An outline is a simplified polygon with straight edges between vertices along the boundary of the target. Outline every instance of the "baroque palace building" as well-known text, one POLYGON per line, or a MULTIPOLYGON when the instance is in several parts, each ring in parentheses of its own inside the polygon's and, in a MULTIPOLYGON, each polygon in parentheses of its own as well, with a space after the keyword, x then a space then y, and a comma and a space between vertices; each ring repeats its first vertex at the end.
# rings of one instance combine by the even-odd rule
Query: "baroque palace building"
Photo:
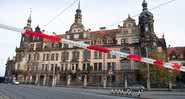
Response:
MULTIPOLYGON (((84 49, 69 45, 46 40, 47 39, 37 38, 22 34, 20 45, 20 47, 16 49, 16 56, 14 61, 10 64, 6 63, 7 67, 14 63, 14 69, 8 76, 13 79, 15 79, 22 83, 27 83, 39 85, 63 86, 68 85, 68 86, 77 85, 97 86, 108 85, 106 86, 124 85, 126 81, 127 83, 135 83, 139 80, 139 76, 138 72, 140 63, 132 60, 128 60, 120 57, 114 56, 100 52, 89 50, 84 49)), ((153 14, 148 11, 146 1, 144 0, 142 4, 143 10, 139 17, 139 24, 136 24, 135 19, 131 18, 129 14, 127 19, 123 21, 123 24, 116 29, 107 29, 103 27, 96 31, 86 30, 84 25, 82 23, 82 16, 80 6, 78 8, 75 15, 74 22, 66 33, 62 35, 53 35, 78 42, 83 42, 88 44, 101 46, 107 48, 114 50, 142 56, 146 56, 143 48, 144 48, 147 43, 151 45, 159 50, 166 48, 165 38, 159 38, 155 35, 154 28, 154 23, 153 14)), ((24 29, 34 31, 39 33, 43 33, 38 26, 33 30, 31 26, 31 14, 24 29)))

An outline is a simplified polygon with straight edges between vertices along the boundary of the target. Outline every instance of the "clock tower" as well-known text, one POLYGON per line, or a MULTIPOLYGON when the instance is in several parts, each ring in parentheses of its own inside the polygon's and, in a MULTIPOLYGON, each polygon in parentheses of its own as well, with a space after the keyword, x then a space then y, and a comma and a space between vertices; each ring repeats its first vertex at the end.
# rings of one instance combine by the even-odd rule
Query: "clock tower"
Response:
POLYGON ((140 14, 139 19, 139 23, 140 39, 140 43, 142 48, 143 48, 147 47, 151 49, 148 49, 152 51, 153 50, 154 52, 157 46, 157 37, 154 31, 154 17, 152 13, 150 12, 149 11, 147 5, 148 5, 146 1, 144 0, 143 1, 142 5, 143 9, 141 13, 140 14))

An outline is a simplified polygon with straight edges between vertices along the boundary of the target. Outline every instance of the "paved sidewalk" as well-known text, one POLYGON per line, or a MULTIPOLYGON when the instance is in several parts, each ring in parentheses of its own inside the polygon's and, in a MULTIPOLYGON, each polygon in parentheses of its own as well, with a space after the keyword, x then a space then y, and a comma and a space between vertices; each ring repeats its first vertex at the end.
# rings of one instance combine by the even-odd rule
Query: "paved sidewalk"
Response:
POLYGON ((133 96, 126 96, 126 92, 125 90, 123 95, 115 95, 111 94, 111 89, 83 89, 83 91, 94 93, 98 94, 109 95, 117 96, 122 97, 127 97, 136 98, 151 99, 185 99, 185 92, 169 91, 147 91, 141 93, 143 94, 139 97, 137 96, 138 94, 137 92, 133 92, 132 95, 133 96))

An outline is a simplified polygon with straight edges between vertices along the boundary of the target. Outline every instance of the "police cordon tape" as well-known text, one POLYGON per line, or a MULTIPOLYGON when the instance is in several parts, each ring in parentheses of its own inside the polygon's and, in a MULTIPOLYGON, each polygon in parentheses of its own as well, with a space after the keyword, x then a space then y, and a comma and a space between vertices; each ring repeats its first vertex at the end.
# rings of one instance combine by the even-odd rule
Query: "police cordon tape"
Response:
POLYGON ((171 69, 185 72, 185 66, 182 66, 178 64, 167 63, 162 61, 149 58, 147 58, 139 56, 132 54, 128 54, 123 52, 117 51, 116 51, 109 49, 98 46, 91 45, 80 42, 76 42, 71 40, 69 40, 62 38, 54 36, 50 36, 43 33, 39 33, 28 30, 26 30, 22 29, 7 25, 1 24, 0 23, 0 28, 1 28, 13 31, 20 32, 23 34, 33 36, 42 38, 53 41, 58 42, 60 42, 74 46, 79 47, 86 49, 98 51, 105 53, 109 53, 109 54, 125 58, 132 60, 133 60, 146 63, 151 64, 158 66, 167 68, 171 69))

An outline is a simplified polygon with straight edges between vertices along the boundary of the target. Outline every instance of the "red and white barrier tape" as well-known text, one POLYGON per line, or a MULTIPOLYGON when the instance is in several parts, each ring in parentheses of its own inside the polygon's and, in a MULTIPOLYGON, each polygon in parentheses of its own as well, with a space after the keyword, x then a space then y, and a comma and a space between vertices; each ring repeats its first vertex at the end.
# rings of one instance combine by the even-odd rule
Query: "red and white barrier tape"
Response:
POLYGON ((104 48, 99 46, 89 45, 84 43, 78 42, 73 41, 62 38, 61 38, 54 36, 50 36, 43 33, 39 33, 33 32, 29 30, 25 30, 18 28, 6 25, 0 24, 0 28, 6 29, 18 32, 20 32, 24 34, 33 36, 38 37, 39 37, 50 40, 57 42, 60 42, 71 45, 78 47, 84 48, 86 49, 98 51, 106 53, 110 53, 111 55, 115 55, 121 57, 127 58, 128 59, 146 63, 151 64, 162 67, 169 68, 171 69, 185 72, 185 66, 183 66, 176 64, 168 63, 158 60, 156 60, 152 59, 139 56, 118 51, 114 51, 110 49, 104 48))

